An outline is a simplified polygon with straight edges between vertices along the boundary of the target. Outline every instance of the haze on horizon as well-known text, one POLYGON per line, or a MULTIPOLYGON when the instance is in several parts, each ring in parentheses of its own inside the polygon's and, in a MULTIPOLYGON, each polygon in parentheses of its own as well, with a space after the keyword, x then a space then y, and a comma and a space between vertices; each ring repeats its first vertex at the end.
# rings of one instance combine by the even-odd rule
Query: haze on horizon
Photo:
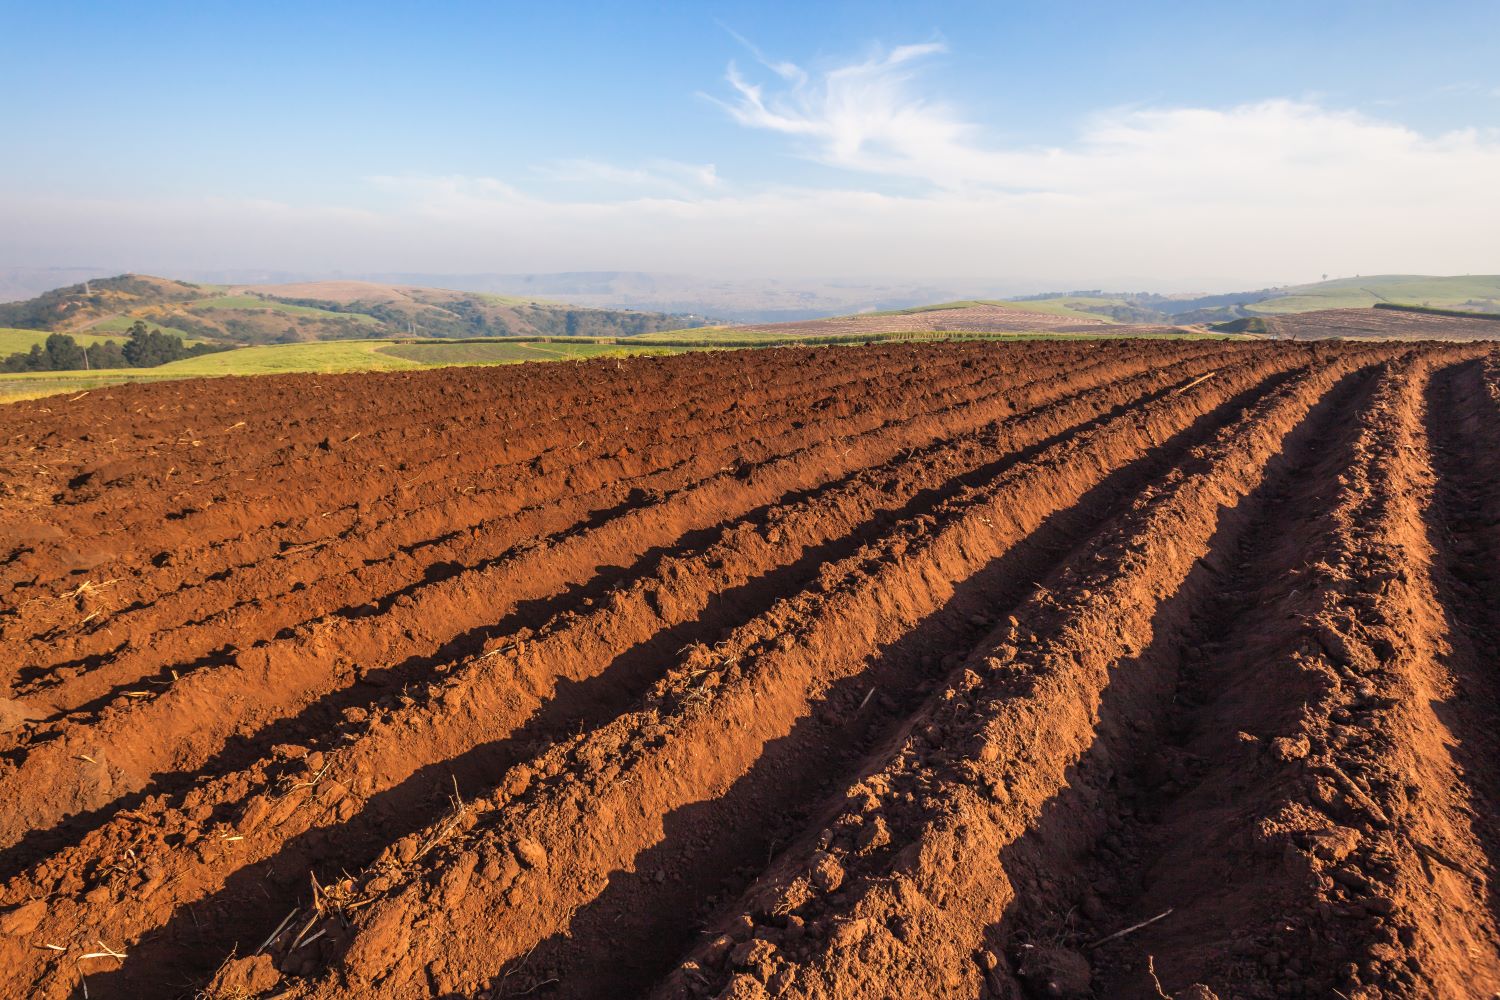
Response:
POLYGON ((0 267, 101 267, 168 274, 267 269, 307 274, 526 272, 620 270, 795 279, 853 276, 990 281, 998 287, 1152 287, 1165 291, 1243 288, 1365 273, 1499 273, 1500 65, 1492 59, 1500 8, 1488 2, 1346 3, 1236 7, 1081 4, 708 4, 658 11, 595 3, 544 10, 478 5, 258 5, 252 10, 179 5, 9 4, 3 13, 6 157, 0 159, 0 267))

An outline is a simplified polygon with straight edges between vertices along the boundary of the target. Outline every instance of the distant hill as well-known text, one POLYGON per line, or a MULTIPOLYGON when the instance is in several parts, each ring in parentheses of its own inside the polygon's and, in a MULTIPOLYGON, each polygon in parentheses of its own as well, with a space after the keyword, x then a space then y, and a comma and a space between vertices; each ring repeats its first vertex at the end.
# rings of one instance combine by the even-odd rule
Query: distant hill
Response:
POLYGON ((1331 309, 1361 308, 1381 304, 1413 305, 1481 312, 1500 312, 1500 275, 1456 276, 1378 275, 1235 293, 1196 295, 1163 295, 1152 293, 1111 293, 1100 290, 1077 291, 1034 296, 1002 303, 1011 306, 1070 314, 1096 315, 1120 323, 1218 323, 1260 316, 1271 316, 1331 309))
POLYGON ((115 277, 84 282, 52 290, 26 301, 0 305, 0 325, 26 329, 61 330, 83 329, 101 320, 136 308, 189 302, 205 293, 201 287, 187 283, 149 276, 128 274, 115 277))
POLYGON ((1384 275, 1358 278, 1340 279, 1288 289, 1287 293, 1253 304, 1252 312, 1268 315, 1303 312, 1317 310, 1367 307, 1383 303, 1457 309, 1475 312, 1500 312, 1500 275, 1457 276, 1384 275))
POLYGON ((0 328, 106 335, 123 331, 138 319, 192 339, 241 344, 259 344, 406 336, 449 338, 503 336, 624 336, 681 329, 702 324, 701 318, 655 312, 581 307, 536 299, 442 289, 351 281, 312 282, 270 285, 207 285, 145 275, 128 274, 68 285, 24 301, 0 304, 0 328))
POLYGON ((1100 290, 1079 291, 1012 300, 959 300, 916 307, 784 323, 719 326, 648 337, 652 343, 721 343, 752 345, 794 340, 843 340, 873 337, 968 335, 1150 336, 1217 334, 1288 338, 1435 339, 1500 339, 1500 305, 1486 293, 1500 294, 1500 277, 1434 278, 1393 276, 1365 280, 1357 289, 1344 281, 1245 293, 1171 297, 1147 293, 1107 293, 1100 290), (1376 292, 1385 289, 1391 297, 1421 297, 1419 304, 1378 300, 1350 308, 1327 305, 1376 292))
POLYGON ((379 280, 402 284, 433 285, 509 295, 561 300, 582 305, 710 316, 736 324, 788 322, 875 310, 909 307, 964 296, 994 293, 994 288, 976 287, 974 282, 886 282, 870 280, 722 278, 635 271, 597 271, 524 274, 473 274, 430 277, 397 274, 374 276, 379 280))
MULTIPOLYGON (((743 334, 791 321, 948 312, 947 322, 997 323, 999 314, 956 316, 954 309, 988 307, 1034 316, 1004 318, 997 330, 1054 328, 1058 323, 1188 326, 1385 303, 1500 313, 1500 275, 1451 277, 1380 275, 1244 291, 1170 295, 1088 289, 1012 298, 942 283, 901 284, 823 280, 719 279, 625 271, 542 274, 386 275, 377 280, 294 280, 291 274, 200 275, 239 281, 185 281, 131 274, 79 282, 79 270, 6 271, 26 282, 69 276, 75 282, 20 302, 0 303, 0 328, 76 332, 119 337, 137 317, 190 340, 252 344, 410 336, 443 338, 491 336, 627 336, 705 327, 711 315, 743 334)), ((911 319, 901 326, 929 330, 928 319, 911 319)), ((777 329, 776 336, 798 336, 797 331, 777 329)))

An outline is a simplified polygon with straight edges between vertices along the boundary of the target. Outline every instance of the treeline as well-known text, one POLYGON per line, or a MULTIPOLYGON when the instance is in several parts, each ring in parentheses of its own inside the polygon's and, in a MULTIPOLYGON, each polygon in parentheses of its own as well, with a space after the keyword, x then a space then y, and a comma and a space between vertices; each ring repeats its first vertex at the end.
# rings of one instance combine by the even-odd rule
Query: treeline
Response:
POLYGON ((1500 313, 1448 308, 1433 307, 1424 305, 1402 304, 1386 302, 1374 303, 1372 308, 1377 309, 1470 319, 1476 319, 1500 321, 1500 313))
POLYGON ((0 372, 34 372, 156 367, 176 360, 232 349, 224 346, 205 344, 186 346, 180 336, 164 333, 158 329, 148 329, 143 322, 137 321, 129 329, 124 343, 112 340, 86 347, 67 334, 52 333, 42 345, 33 345, 29 351, 14 353, 0 360, 0 372))

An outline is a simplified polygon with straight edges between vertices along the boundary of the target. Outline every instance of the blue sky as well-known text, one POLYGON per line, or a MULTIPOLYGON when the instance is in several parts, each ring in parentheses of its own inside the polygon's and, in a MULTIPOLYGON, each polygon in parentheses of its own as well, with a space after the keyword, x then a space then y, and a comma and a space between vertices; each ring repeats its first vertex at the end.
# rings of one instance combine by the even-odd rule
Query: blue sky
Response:
POLYGON ((1477 3, 1070 4, 1066 3, 448 4, 6 4, 0 10, 5 155, 0 164, 0 264, 446 271, 636 269, 777 275, 1013 276, 1018 278, 1293 281, 1314 272, 1500 270, 1491 241, 1467 241, 1458 230, 1493 226, 1498 199, 1481 181, 1498 164, 1500 4, 1477 3))

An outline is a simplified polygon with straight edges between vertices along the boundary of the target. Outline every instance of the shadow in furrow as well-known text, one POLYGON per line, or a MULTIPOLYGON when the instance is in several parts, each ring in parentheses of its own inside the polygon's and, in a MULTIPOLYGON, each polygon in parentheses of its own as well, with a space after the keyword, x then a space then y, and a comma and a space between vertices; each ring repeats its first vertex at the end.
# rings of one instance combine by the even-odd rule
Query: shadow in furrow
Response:
POLYGON ((607 889, 576 914, 567 931, 544 940, 523 959, 512 963, 489 985, 497 996, 519 995, 554 980, 551 995, 573 997, 637 995, 666 973, 723 901, 734 901, 766 869, 777 851, 815 835, 842 804, 841 794, 870 759, 882 759, 896 743, 934 685, 1042 580, 1123 511, 1140 489, 1182 461, 1188 451, 1293 375, 1281 372, 1229 401, 1130 464, 1115 469, 1068 508, 1057 511, 1003 555, 957 585, 951 598, 897 640, 874 651, 862 673, 834 683, 787 736, 767 744, 755 766, 717 799, 679 808, 664 818, 664 839, 636 855, 633 870, 612 872, 607 889))
MULTIPOLYGON (((1000 920, 985 931, 985 945, 1017 969, 1044 968, 1028 957, 1059 946, 1091 962, 1098 995, 1157 1000, 1146 956, 1153 953, 1156 972, 1170 991, 1200 980, 1209 965, 1224 959, 1226 945, 1259 952, 1267 921, 1291 925, 1310 902, 1291 875, 1246 846, 1255 817, 1272 809, 1290 779, 1261 752, 1262 740, 1293 731, 1313 678, 1277 668, 1283 660, 1290 570, 1306 559, 1335 496, 1335 479, 1349 459, 1351 414, 1375 384, 1372 368, 1347 375, 1319 400, 1266 464, 1261 482, 1235 507, 1222 511, 1204 558, 1152 615, 1150 643, 1140 654, 1115 663, 1097 709, 1094 742, 1067 771, 1064 784, 1025 833, 1001 851, 1014 896, 1000 920), (1088 949, 1085 944, 1171 909, 1172 915, 1105 949, 1088 949)), ((978 998, 1008 996, 1004 960, 978 998)))
MULTIPOLYGON (((1466 781, 1474 833, 1493 873, 1500 862, 1500 729, 1500 674, 1496 670, 1494 651, 1500 647, 1500 454, 1495 450, 1494 425, 1500 411, 1486 394, 1484 362, 1476 360, 1434 371, 1427 388, 1425 414, 1432 469, 1438 479, 1431 504, 1425 513, 1428 541, 1435 554, 1434 577, 1450 647, 1440 662, 1458 688, 1453 698, 1432 703, 1433 711, 1456 740, 1449 748, 1466 781)), ((1500 896, 1489 878, 1486 894, 1491 917, 1500 923, 1500 896)))

